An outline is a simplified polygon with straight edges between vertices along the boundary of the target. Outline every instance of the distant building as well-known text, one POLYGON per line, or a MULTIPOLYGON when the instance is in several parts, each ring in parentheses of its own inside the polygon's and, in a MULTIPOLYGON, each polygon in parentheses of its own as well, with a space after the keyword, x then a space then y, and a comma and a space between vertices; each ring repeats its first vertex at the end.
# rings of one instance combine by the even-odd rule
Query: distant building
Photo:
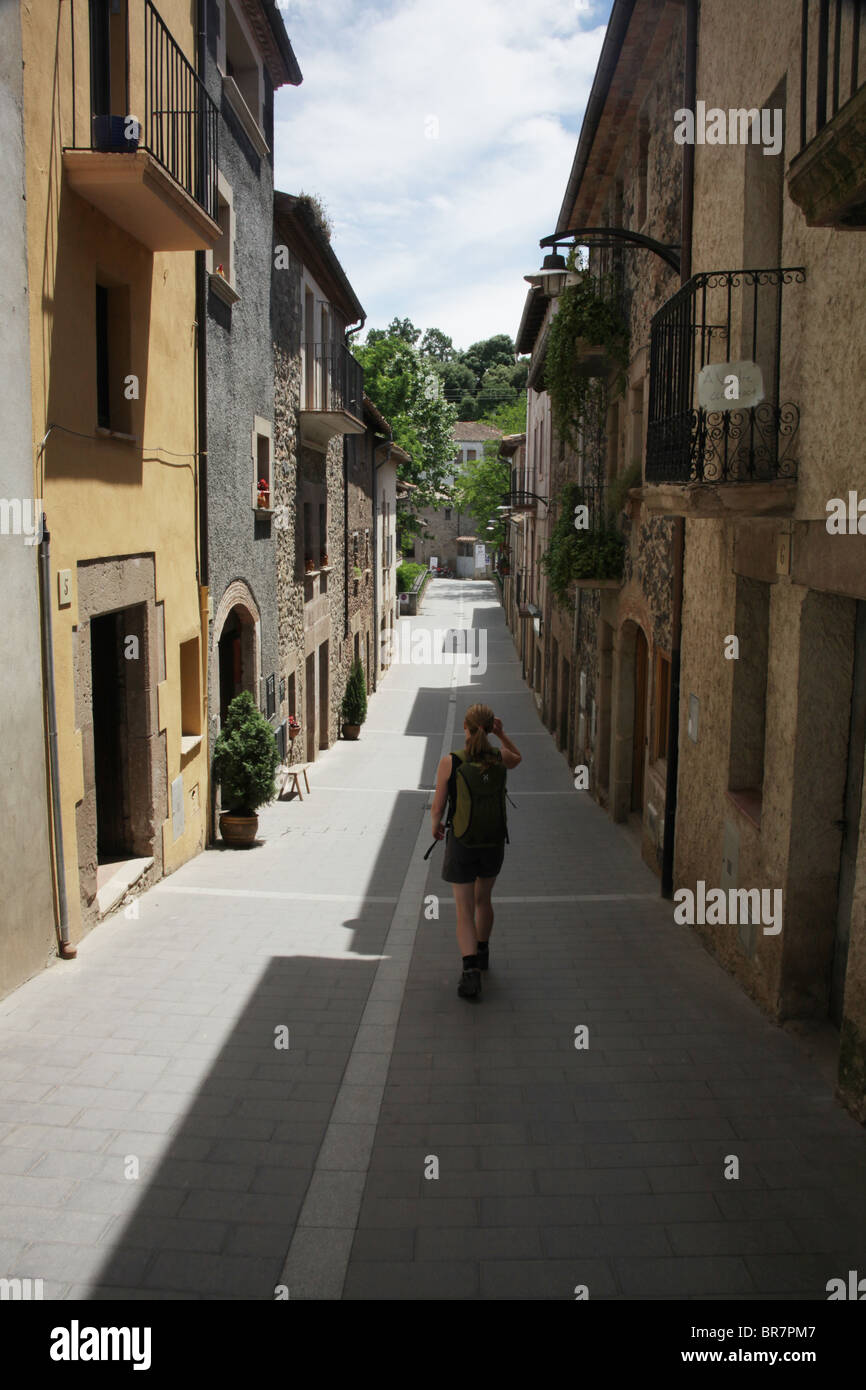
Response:
MULTIPOLYGON (((438 505, 419 509, 418 514, 424 527, 416 538, 411 558, 428 566, 434 556, 439 565, 449 568, 458 576, 471 578, 487 570, 486 564, 476 565, 476 546, 483 544, 485 538, 477 535, 474 520, 470 514, 459 509, 450 496, 442 493, 438 505)), ((449 490, 456 483, 461 467, 467 463, 483 457, 485 445, 502 439, 501 431, 476 421, 454 423, 453 434, 456 449, 452 473, 444 480, 449 490)))

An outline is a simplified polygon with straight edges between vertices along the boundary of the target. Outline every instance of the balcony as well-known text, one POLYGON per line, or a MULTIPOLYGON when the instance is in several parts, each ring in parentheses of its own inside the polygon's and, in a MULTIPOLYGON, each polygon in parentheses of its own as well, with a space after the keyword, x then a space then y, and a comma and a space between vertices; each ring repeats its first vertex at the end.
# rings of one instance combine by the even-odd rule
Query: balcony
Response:
POLYGON ((866 83, 860 74, 859 63, 864 7, 856 0, 802 0, 800 79, 800 153, 792 160, 788 173, 789 195, 802 210, 809 226, 866 227, 866 83))
POLYGON ((341 343, 305 343, 303 347, 304 376, 302 386, 302 406, 298 409, 302 442, 324 450, 335 435, 364 434, 363 411, 363 370, 360 364, 341 343))
MULTIPOLYGON (((89 120, 89 143, 79 145, 80 121, 73 124, 73 146, 65 148, 62 159, 71 188, 153 252, 209 249, 220 238, 217 209, 218 112, 198 76, 150 1, 145 0, 143 50, 131 29, 135 10, 130 6, 130 81, 122 96, 130 114, 96 114, 89 120)), ((91 90, 100 87, 99 72, 91 72, 91 90)), ((117 54, 103 54, 107 66, 118 63, 117 54)))
POLYGON ((806 281, 803 268, 706 272, 693 277, 654 316, 651 327, 649 416, 647 434, 644 502, 652 513, 693 517, 748 516, 790 516, 796 493, 799 408, 781 394, 783 288, 806 281))
POLYGON ((513 490, 502 495, 502 507, 507 509, 511 514, 535 514, 537 510, 537 504, 540 498, 532 492, 520 490, 513 490))

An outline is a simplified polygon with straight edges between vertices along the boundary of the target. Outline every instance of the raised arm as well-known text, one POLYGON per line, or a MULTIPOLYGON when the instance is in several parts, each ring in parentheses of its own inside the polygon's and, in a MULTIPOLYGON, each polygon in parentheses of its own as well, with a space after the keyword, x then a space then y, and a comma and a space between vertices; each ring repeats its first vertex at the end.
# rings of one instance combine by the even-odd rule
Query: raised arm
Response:
POLYGON ((522 756, 514 744, 505 733, 501 719, 495 718, 492 733, 500 739, 502 747, 502 758, 506 768, 511 769, 517 766, 522 760, 522 756))

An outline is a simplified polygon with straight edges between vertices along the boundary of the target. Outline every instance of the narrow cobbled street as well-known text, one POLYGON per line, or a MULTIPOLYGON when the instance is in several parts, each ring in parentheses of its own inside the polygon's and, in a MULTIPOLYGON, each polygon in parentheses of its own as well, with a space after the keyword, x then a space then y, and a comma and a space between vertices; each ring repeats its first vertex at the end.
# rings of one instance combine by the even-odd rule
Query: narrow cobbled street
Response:
POLYGON ((374 698, 359 743, 341 742, 313 765, 310 797, 272 804, 262 815, 260 843, 249 852, 206 851, 86 937, 75 962, 58 964, 15 991, 0 1005, 0 1221, 3 1270, 45 1281, 45 1298, 571 1299, 582 1284, 591 1299, 825 1297, 826 1282, 858 1266, 864 1235, 862 1179, 866 1134, 833 1099, 830 1085, 798 1042, 768 1023, 659 896, 657 883, 624 834, 571 780, 524 684, 493 584, 435 580, 411 632, 430 634, 430 664, 396 663, 374 698), (511 843, 497 888, 490 968, 480 1006, 459 1000, 453 900, 440 878, 442 847, 427 860, 430 792, 440 754, 460 744, 463 708, 477 698, 491 704, 524 756, 511 778, 511 843), (443 657, 448 628, 476 628, 483 672, 443 657))

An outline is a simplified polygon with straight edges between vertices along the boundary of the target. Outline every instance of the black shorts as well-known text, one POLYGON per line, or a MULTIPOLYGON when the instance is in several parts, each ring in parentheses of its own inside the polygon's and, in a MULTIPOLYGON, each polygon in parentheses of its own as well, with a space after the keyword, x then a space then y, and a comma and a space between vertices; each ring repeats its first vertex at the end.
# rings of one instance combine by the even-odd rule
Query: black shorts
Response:
POLYGON ((465 884, 472 883, 479 878, 495 878, 500 872, 504 859, 505 845, 474 848, 464 847, 449 830, 447 834, 442 872, 442 877, 445 882, 456 884, 465 884))

